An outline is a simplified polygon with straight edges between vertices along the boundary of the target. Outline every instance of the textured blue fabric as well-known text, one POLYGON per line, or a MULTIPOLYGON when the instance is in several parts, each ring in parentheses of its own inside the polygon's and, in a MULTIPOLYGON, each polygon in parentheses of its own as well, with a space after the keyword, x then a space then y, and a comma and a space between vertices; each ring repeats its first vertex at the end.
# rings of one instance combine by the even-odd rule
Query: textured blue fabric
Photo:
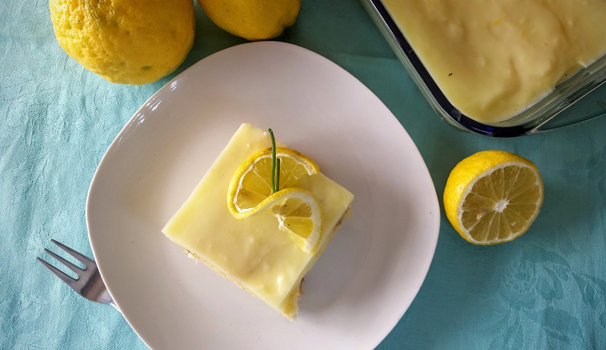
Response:
MULTIPOLYGON (((529 232, 512 243, 491 247, 476 247, 462 240, 443 216, 437 251, 427 278, 412 306, 378 349, 606 349, 606 117, 536 136, 511 139, 495 139, 460 132, 440 120, 431 110, 359 3, 352 0, 305 0, 297 22, 279 40, 295 43, 326 56, 359 78, 391 109, 416 142, 429 168, 440 198, 450 170, 463 158, 483 149, 504 149, 532 159, 540 169, 545 185, 545 202, 541 213, 529 232)), ((47 2, 4 0, 0 2, 0 349, 142 349, 146 348, 117 311, 107 305, 95 304, 78 296, 35 261, 53 237, 92 257, 85 226, 85 203, 89 183, 106 148, 138 107, 170 78, 209 54, 245 41, 216 28, 196 5, 197 25, 195 46, 178 72, 156 83, 142 86, 114 85, 86 70, 64 53, 54 38, 47 2)), ((606 88, 601 88, 584 101, 584 107, 596 111, 606 106, 606 88)), ((568 113, 585 113, 578 108, 568 113)))

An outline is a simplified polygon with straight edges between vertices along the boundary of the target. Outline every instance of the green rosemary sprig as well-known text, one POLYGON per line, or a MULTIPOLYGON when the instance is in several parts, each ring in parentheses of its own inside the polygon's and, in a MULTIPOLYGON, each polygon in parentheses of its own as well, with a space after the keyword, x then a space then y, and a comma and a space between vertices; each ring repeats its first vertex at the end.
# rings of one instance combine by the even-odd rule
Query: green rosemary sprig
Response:
MULTIPOLYGON (((271 127, 268 131, 270 135, 271 139, 272 147, 272 167, 271 182, 271 186, 272 194, 276 192, 278 187, 276 181, 276 168, 280 169, 279 168, 279 161, 277 161, 276 152, 276 147, 275 138, 272 130, 271 127)), ((278 172, 278 179, 277 179, 279 182, 279 169, 278 172)))
POLYGON ((276 183, 275 192, 277 192, 279 191, 280 175, 280 170, 281 160, 279 159, 277 159, 277 163, 276 178, 276 183))

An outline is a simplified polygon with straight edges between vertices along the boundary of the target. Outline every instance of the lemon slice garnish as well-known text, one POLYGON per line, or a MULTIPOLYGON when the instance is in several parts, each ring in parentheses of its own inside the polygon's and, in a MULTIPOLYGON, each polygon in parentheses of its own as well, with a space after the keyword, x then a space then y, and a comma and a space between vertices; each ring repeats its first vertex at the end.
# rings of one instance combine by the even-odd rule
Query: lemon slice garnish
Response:
POLYGON ((267 212, 272 214, 277 218, 280 230, 286 232, 290 238, 305 252, 311 254, 315 252, 322 235, 322 213, 320 205, 315 196, 309 191, 299 188, 288 188, 272 194, 261 203, 262 207, 258 212, 267 212))
MULTIPOLYGON (((268 147, 254 154, 245 161, 236 171, 232 177, 227 194, 227 203, 229 211, 239 220, 253 215, 263 209, 265 200, 272 195, 271 175, 272 171, 272 148, 268 147)), ((294 187, 301 177, 319 173, 319 167, 311 159, 293 149, 277 147, 276 152, 276 157, 281 160, 279 190, 294 187)))
POLYGON ((444 192, 444 206, 446 215, 454 228, 462 237, 473 244, 488 245, 503 243, 513 240, 526 232, 539 213, 543 200, 543 184, 537 167, 529 160, 511 153, 502 151, 484 151, 475 154, 461 161, 452 171, 448 179, 444 192))

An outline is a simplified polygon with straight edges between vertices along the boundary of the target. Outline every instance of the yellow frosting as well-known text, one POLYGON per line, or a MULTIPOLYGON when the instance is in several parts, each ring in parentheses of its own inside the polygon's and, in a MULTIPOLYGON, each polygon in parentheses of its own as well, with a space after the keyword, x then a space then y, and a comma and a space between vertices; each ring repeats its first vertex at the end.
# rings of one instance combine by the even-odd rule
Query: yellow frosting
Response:
POLYGON ((471 118, 488 123, 505 120, 518 114, 554 89, 555 85, 571 75, 580 68, 588 65, 606 53, 606 1, 602 0, 442 0, 383 0, 386 7, 435 81, 453 105, 471 118))
POLYGON ((322 174, 314 175, 304 179, 297 185, 310 191, 319 199, 323 212, 323 236, 316 254, 310 255, 304 252, 279 229, 277 219, 271 214, 259 214, 243 220, 236 220, 228 211, 226 199, 229 182, 234 172, 247 158, 260 149, 271 146, 269 135, 262 130, 249 124, 242 124, 188 199, 162 230, 165 235, 211 267, 267 303, 279 312, 292 319, 296 314, 300 281, 313 265, 332 237, 334 230, 344 215, 353 199, 354 195, 322 174))

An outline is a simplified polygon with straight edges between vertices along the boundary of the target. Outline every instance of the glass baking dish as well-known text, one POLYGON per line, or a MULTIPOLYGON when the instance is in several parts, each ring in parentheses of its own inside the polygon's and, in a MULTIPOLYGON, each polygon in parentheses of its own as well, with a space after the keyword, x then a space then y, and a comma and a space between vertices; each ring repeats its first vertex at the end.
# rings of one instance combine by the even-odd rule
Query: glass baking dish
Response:
POLYGON ((606 85, 601 88, 595 97, 596 101, 592 101, 573 113, 562 113, 573 104, 606 82, 606 56, 602 57, 589 66, 580 70, 568 79, 556 86, 554 90, 539 101, 521 113, 507 120, 491 124, 484 124, 467 117, 450 103, 424 66, 405 37, 396 24, 383 4, 380 0, 361 0, 363 5, 406 69, 433 109, 446 121, 457 128, 485 135, 499 137, 512 137, 536 133, 574 124, 606 114, 606 85))

